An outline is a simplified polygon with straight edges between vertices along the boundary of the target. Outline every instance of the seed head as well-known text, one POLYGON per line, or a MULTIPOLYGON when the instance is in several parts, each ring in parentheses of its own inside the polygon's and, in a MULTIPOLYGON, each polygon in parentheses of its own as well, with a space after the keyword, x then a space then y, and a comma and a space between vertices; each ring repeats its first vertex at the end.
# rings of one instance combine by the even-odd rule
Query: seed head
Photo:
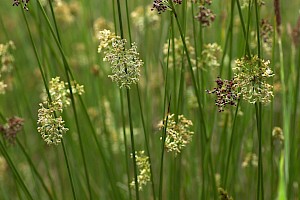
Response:
POLYGON ((209 94, 214 94, 218 97, 217 98, 215 101, 215 103, 218 107, 220 112, 224 111, 225 106, 227 105, 236 106, 237 104, 237 100, 239 99, 240 95, 238 91, 237 85, 235 84, 234 79, 228 80, 222 80, 219 76, 216 81, 217 85, 213 90, 207 90, 205 91, 209 94))
POLYGON ((27 5, 30 0, 22 0, 20 3, 20 0, 13 0, 13 6, 18 6, 22 3, 21 2, 24 4, 23 7, 27 12, 29 10, 27 6, 27 5))
POLYGON ((8 119, 6 124, 2 125, 0 125, 0 131, 3 135, 4 137, 9 143, 14 144, 16 139, 17 133, 21 131, 24 123, 24 119, 15 116, 13 117, 8 119))
POLYGON ((204 27, 208 27, 215 19, 216 15, 209 9, 204 5, 206 4, 210 5, 211 1, 209 4, 206 2, 205 1, 203 5, 202 3, 199 7, 199 11, 197 15, 195 17, 201 24, 204 27))

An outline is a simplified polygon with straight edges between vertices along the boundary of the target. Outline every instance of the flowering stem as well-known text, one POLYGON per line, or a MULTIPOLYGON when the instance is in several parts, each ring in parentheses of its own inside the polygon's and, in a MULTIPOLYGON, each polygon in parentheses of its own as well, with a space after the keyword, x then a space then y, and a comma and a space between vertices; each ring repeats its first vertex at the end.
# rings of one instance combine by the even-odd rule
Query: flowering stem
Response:
MULTIPOLYGON (((176 23, 180 33, 181 38, 187 58, 192 80, 194 87, 193 86, 196 96, 200 114, 200 118, 203 129, 204 134, 207 148, 204 148, 208 151, 208 156, 211 157, 211 155, 210 151, 211 151, 209 143, 210 141, 210 136, 207 135, 206 126, 204 118, 202 105, 201 103, 199 91, 197 85, 197 84, 194 73, 190 57, 184 37, 184 36, 181 25, 180 25, 177 14, 172 1, 170 0, 169 1, 169 3, 171 7, 173 13, 176 20, 176 23)), ((217 189, 215 180, 214 175, 212 160, 212 159, 209 158, 209 166, 211 171, 211 175, 213 176, 212 180, 213 184, 213 193, 216 199, 217 197, 217 189)))
MULTIPOLYGON (((259 151, 258 170, 257 197, 258 200, 262 197, 262 200, 264 199, 264 195, 263 178, 263 172, 262 153, 262 125, 261 127, 262 118, 261 114, 262 108, 261 102, 257 103, 256 101, 255 105, 256 115, 257 124, 257 128, 259 143, 259 151)), ((259 60, 261 58, 260 39, 260 33, 259 20, 258 5, 257 0, 255 0, 255 10, 256 22, 257 40, 257 44, 258 56, 259 60)), ((258 64, 260 68, 260 61, 259 61, 258 64)))
MULTIPOLYGON (((80 150, 83 161, 85 175, 88 189, 89 194, 89 198, 92 199, 92 196, 90 183, 89 176, 87 168, 86 158, 83 146, 83 142, 81 132, 79 125, 78 117, 76 107, 73 93, 72 88, 72 86, 69 73, 68 71, 70 71, 68 63, 65 57, 63 52, 61 50, 61 53, 64 65, 65 72, 67 79, 69 89, 70 93, 70 98, 72 103, 72 107, 74 115, 76 127, 78 134, 79 138, 80 150)), ((54 25, 56 32, 58 40, 60 46, 62 45, 58 28, 56 21, 56 18, 53 9, 52 2, 49 0, 50 7, 52 16, 53 17, 54 25)))

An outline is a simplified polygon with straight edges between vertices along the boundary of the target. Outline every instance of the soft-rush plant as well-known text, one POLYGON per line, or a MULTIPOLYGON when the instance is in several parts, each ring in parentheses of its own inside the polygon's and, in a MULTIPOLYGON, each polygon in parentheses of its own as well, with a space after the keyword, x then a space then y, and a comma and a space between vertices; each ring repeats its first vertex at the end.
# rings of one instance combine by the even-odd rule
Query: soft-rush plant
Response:
POLYGON ((144 0, 99 0, 36 0, 1 1, 0 13, 0 199, 48 199, 52 200, 67 199, 151 199, 155 200, 208 199, 299 199, 300 189, 299 157, 300 149, 299 93, 300 89, 300 2, 296 0, 285 2, 277 0, 270 1, 254 0, 155 0, 151 2, 144 0))

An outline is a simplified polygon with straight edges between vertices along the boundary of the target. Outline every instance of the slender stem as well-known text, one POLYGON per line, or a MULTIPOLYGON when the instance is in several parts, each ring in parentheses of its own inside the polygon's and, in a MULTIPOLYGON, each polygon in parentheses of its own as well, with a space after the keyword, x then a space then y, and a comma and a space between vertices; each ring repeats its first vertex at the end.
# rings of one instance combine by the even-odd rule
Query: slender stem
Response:
POLYGON ((22 178, 18 172, 9 155, 6 150, 4 145, 0 139, 0 151, 2 155, 3 155, 6 160, 8 164, 11 168, 14 175, 16 179, 15 179, 17 183, 19 183, 22 189, 26 195, 27 198, 31 200, 33 200, 33 198, 28 189, 22 178))
POLYGON ((235 129, 236 121, 239 107, 240 101, 240 100, 239 98, 235 112, 234 119, 231 132, 230 140, 229 151, 227 156, 227 160, 225 169, 224 178, 224 187, 227 188, 227 182, 229 166, 231 157, 231 152, 233 148, 234 142, 233 144, 235 129))
POLYGON ((125 122, 124 106, 122 90, 120 88, 119 92, 120 90, 120 96, 121 110, 122 120, 123 136, 124 140, 125 156, 125 160, 127 176, 128 183, 129 199, 132 199, 132 195, 130 185, 130 175, 129 168, 128 153, 127 140, 125 122))
MULTIPOLYGON (((75 120, 76 127, 78 134, 79 138, 80 150, 83 161, 85 175, 88 189, 89 195, 89 199, 92 199, 92 195, 90 183, 89 175, 87 167, 86 157, 83 146, 83 141, 82 134, 80 129, 78 117, 76 107, 74 96, 72 89, 72 85, 68 71, 69 71, 69 67, 67 61, 64 56, 62 52, 61 52, 64 65, 65 72, 67 79, 70 95, 71 100, 72 104, 72 108, 75 120)), ((57 36, 60 46, 62 46, 62 45, 58 28, 56 21, 56 18, 53 9, 52 2, 49 0, 49 2, 53 19, 56 32, 57 36)))
POLYGON ((137 171, 136 156, 135 145, 134 140, 133 129, 132 118, 131 107, 130 94, 129 89, 126 90, 127 94, 128 110, 129 121, 130 127, 130 134, 131 140, 132 152, 133 162, 135 183, 136 199, 139 200, 139 191, 137 175, 137 171))
POLYGON ((51 194, 45 183, 42 178, 40 174, 37 170, 34 163, 32 161, 30 157, 26 151, 24 147, 21 142, 20 142, 18 138, 16 139, 17 143, 21 149, 21 150, 25 156, 31 168, 39 180, 42 185, 42 186, 46 192, 49 198, 50 199, 54 199, 51 194))
POLYGON ((170 108, 171 96, 169 98, 168 106, 168 110, 166 114, 166 118, 164 123, 164 127, 162 136, 161 151, 160 168, 160 173, 159 190, 159 200, 162 200, 163 181, 163 170, 164 160, 165 144, 166 136, 167 132, 168 118, 170 112, 170 108))
POLYGON ((66 165, 68 173, 69 179, 71 184, 73 199, 75 200, 77 199, 74 185, 73 177, 71 171, 68 157, 66 149, 63 138, 61 142, 62 144, 64 156, 66 163, 66 165))
MULTIPOLYGON (((264 198, 264 191, 263 176, 263 172, 262 153, 262 125, 261 127, 262 119, 261 113, 262 111, 261 102, 257 103, 255 103, 256 116, 257 124, 257 128, 259 144, 259 162, 258 167, 259 167, 258 171, 258 175, 257 194, 257 199, 259 200, 261 196, 261 199, 263 200, 264 198)), ((257 46, 258 56, 259 60, 261 58, 260 37, 259 16, 258 9, 258 5, 257 0, 255 0, 255 11, 256 21, 257 41, 257 46)), ((259 66, 259 68, 261 64, 260 60, 258 63, 259 66)))

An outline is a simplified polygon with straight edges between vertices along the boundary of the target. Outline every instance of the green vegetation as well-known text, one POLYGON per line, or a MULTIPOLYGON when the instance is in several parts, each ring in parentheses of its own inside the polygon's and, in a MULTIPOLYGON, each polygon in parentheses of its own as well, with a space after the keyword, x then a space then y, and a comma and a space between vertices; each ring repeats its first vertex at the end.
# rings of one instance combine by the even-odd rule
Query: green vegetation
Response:
POLYGON ((295 0, 285 2, 277 0, 270 1, 254 0, 155 0, 151 2, 144 0, 103 0, 97 1, 75 0, 2 1, 0 11, 0 199, 6 200, 15 199, 158 199, 223 199, 299 199, 300 191, 300 125, 299 103, 300 69, 300 2, 295 0))

